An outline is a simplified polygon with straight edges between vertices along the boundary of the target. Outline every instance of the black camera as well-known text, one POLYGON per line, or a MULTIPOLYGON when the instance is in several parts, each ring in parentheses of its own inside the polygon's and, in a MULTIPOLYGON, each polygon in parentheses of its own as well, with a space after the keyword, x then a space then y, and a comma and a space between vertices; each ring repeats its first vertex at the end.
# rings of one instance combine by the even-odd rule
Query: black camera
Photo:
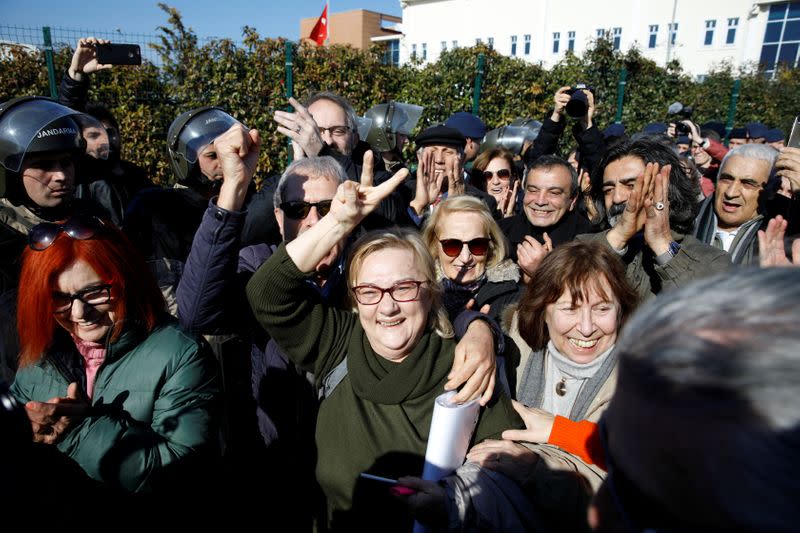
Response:
POLYGON ((668 107, 668 121, 675 124, 676 135, 680 136, 684 135, 689 136, 691 135, 691 128, 680 121, 685 120, 690 120, 693 113, 693 108, 690 106, 685 106, 679 102, 675 102, 668 107))
POLYGON ((595 93, 594 88, 593 88, 583 83, 578 83, 565 92, 571 96, 569 101, 566 105, 566 111, 569 116, 576 119, 581 118, 587 114, 588 110, 588 97, 582 92, 585 90, 590 91, 594 97, 595 93))

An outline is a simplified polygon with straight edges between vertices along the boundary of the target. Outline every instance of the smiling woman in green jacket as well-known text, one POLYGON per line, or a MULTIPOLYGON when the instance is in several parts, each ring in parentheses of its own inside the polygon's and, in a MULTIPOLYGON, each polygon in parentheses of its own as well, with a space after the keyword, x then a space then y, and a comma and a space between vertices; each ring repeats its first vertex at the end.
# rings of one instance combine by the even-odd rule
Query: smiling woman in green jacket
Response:
POLYGON ((80 465, 90 477, 122 492, 153 492, 191 485, 208 473, 202 471, 216 455, 217 431, 218 374, 215 361, 196 339, 181 330, 166 316, 164 301, 143 260, 120 231, 96 218, 74 217, 62 223, 44 223, 32 228, 23 258, 18 305, 18 325, 21 344, 20 366, 11 391, 24 406, 32 425, 34 441, 53 445, 80 465))
MULTIPOLYGON (((453 329, 442 307, 432 259, 418 233, 412 230, 380 230, 364 235, 353 245, 348 266, 347 282, 354 312, 339 310, 306 296, 305 280, 315 267, 404 177, 403 171, 376 187, 348 181, 340 185, 327 215, 292 241, 281 246, 250 280, 247 293, 256 317, 291 359, 320 379, 330 375, 346 360, 346 374, 321 403, 316 430, 317 456, 316 474, 327 499, 329 529, 333 531, 410 531, 413 521, 402 500, 391 497, 388 486, 358 478, 362 472, 385 477, 398 477, 412 472, 421 473, 436 396, 442 394, 454 359, 453 329)), ((482 410, 473 438, 475 442, 500 434, 506 424, 519 428, 523 425, 511 406, 510 399, 501 397, 482 410)))

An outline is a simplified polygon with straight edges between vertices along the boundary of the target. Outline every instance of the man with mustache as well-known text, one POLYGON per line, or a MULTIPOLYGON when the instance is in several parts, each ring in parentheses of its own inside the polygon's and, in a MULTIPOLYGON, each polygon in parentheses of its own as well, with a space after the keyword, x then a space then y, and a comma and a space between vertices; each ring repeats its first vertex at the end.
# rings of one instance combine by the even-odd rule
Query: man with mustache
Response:
POLYGON ((691 236, 692 227, 698 207, 699 184, 684 174, 678 158, 672 149, 652 140, 641 139, 616 145, 607 151, 593 176, 592 193, 598 206, 604 208, 610 229, 598 234, 584 236, 580 238, 601 240, 616 251, 627 266, 626 275, 643 300, 649 298, 666 289, 682 285, 690 280, 707 276, 726 269, 731 265, 727 255, 691 236))
POLYGON ((558 156, 546 155, 540 157, 531 164, 527 170, 524 182, 523 212, 499 221, 499 225, 510 242, 510 257, 517 262, 523 273, 525 283, 532 278, 537 267, 546 254, 556 246, 573 240, 576 235, 593 231, 589 220, 575 209, 578 198, 579 187, 577 173, 570 163, 558 156))

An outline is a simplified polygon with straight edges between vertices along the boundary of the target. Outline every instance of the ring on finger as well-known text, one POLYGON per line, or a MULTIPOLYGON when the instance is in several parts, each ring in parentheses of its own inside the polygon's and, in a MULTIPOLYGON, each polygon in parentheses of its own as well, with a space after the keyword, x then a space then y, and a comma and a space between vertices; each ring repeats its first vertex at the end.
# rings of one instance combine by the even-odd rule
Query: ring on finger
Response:
POLYGON ((656 202, 654 206, 656 210, 662 211, 665 207, 665 204, 662 202, 656 202))

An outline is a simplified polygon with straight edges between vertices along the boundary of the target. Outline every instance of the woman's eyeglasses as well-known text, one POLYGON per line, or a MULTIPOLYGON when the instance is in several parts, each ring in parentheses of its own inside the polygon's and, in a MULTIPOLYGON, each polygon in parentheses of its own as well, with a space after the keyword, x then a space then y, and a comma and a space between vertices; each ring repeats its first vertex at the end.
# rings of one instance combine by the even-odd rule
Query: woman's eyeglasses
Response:
POLYGON ((73 294, 69 294, 57 292, 53 293, 53 312, 57 314, 64 314, 70 312, 74 301, 79 300, 85 305, 94 307, 100 305, 108 303, 111 298, 111 285, 105 284, 87 287, 73 294))
POLYGON ((420 286, 426 281, 409 280, 396 283, 390 288, 386 289, 370 284, 357 285, 351 289, 357 301, 363 305, 373 305, 377 304, 382 300, 385 293, 389 293, 390 297, 397 302, 406 302, 418 300, 420 286))
POLYGON ((477 256, 482 256, 486 254, 488 250, 490 242, 490 238, 476 238, 466 242, 458 239, 444 239, 439 241, 443 251, 448 257, 457 257, 461 252, 466 243, 471 254, 477 256))
POLYGON ((100 218, 92 216, 75 216, 68 219, 63 223, 41 223, 33 227, 28 234, 28 243, 30 248, 37 251, 43 251, 51 246, 61 232, 66 234, 73 239, 84 240, 92 238, 105 225, 100 218))
POLYGON ((297 220, 301 220, 306 218, 310 211, 311 207, 316 207, 320 217, 324 217, 329 211, 331 206, 332 200, 325 200, 318 202, 294 201, 286 202, 282 202, 279 206, 287 217, 297 220))
POLYGON ((483 176, 487 181, 492 179, 493 175, 496 174, 499 179, 505 180, 510 179, 511 175, 510 170, 506 169, 500 169, 495 172, 489 171, 483 171, 483 176))

